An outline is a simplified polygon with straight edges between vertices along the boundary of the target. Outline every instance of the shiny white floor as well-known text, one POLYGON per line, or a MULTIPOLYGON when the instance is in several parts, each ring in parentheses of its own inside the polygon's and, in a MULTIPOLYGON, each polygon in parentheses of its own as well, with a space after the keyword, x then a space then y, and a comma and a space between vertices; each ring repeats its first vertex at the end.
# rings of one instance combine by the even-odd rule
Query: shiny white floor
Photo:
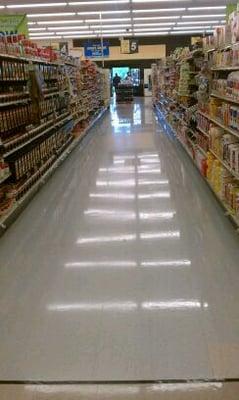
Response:
POLYGON ((17 221, 0 240, 0 380, 62 380, 67 381, 189 379, 238 378, 239 371, 239 238, 229 221, 225 218, 219 205, 185 153, 175 141, 164 134, 156 123, 149 100, 137 100, 134 105, 115 106, 95 129, 84 149, 77 149, 66 161, 34 199, 17 221))

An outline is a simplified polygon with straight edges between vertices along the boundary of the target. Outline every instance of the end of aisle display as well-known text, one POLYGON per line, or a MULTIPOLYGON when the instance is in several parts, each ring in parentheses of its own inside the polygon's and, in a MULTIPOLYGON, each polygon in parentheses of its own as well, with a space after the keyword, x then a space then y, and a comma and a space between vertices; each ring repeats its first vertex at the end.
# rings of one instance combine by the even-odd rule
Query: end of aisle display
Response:
MULTIPOLYGON (((239 231, 239 84, 239 43, 233 42, 235 35, 233 24, 235 13, 232 14, 227 27, 216 28, 214 35, 202 39, 201 48, 190 52, 188 48, 178 49, 164 60, 152 65, 153 103, 159 116, 159 120, 163 127, 173 132, 196 166, 231 219, 239 231)), ((237 39, 239 41, 239 27, 237 39)), ((237 17, 239 22, 239 13, 237 17)))
POLYGON ((91 61, 80 61, 71 57, 61 57, 60 53, 55 52, 51 49, 36 50, 36 46, 33 46, 34 51, 30 52, 27 50, 31 42, 27 41, 28 47, 22 52, 25 42, 1 42, 0 51, 0 79, 1 83, 0 98, 0 234, 4 232, 5 228, 12 222, 29 201, 32 196, 85 135, 107 108, 110 100, 109 93, 109 84, 106 71, 101 70, 91 61))

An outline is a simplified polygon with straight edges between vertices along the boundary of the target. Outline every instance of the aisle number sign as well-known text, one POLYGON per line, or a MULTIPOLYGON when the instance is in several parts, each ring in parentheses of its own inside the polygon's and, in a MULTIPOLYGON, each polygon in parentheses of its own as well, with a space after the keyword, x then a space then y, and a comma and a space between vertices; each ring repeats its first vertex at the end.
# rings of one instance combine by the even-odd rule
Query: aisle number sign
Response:
POLYGON ((121 45, 120 49, 122 54, 131 54, 138 53, 138 40, 136 39, 132 38, 130 39, 121 39, 121 45))
POLYGON ((26 14, 22 14, 24 15, 0 15, 0 35, 23 34, 22 35, 28 36, 28 31, 27 18, 26 14))

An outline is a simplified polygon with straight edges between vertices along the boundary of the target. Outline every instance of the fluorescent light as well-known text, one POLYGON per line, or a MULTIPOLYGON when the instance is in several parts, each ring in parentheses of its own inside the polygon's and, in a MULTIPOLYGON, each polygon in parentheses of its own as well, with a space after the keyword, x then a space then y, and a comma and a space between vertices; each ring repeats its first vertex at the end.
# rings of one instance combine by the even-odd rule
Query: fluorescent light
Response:
POLYGON ((175 238, 179 238, 180 236, 180 232, 178 231, 161 231, 163 232, 157 231, 159 232, 146 232, 140 233, 140 239, 160 239, 175 238))
POLYGON ((93 268, 97 267, 104 268, 128 268, 137 267, 137 265, 136 261, 132 261, 116 260, 111 261, 105 260, 107 261, 96 261, 70 262, 65 264, 64 267, 72 269, 77 268, 93 268))
POLYGON ((130 12, 130 10, 117 10, 113 11, 95 11, 81 12, 77 12, 77 15, 95 15, 100 14, 104 15, 111 14, 129 14, 130 12))
POLYGON ((169 28, 168 29, 172 28, 170 27, 165 27, 163 28, 142 28, 134 29, 135 34, 136 33, 138 32, 142 33, 155 32, 156 35, 157 33, 158 32, 162 31, 165 32, 165 29, 169 28))
POLYGON ((56 6, 57 7, 66 6, 67 4, 66 2, 63 2, 59 3, 41 3, 23 4, 8 5, 5 7, 10 8, 31 8, 48 7, 52 7, 56 6))
POLYGON ((203 10, 213 10, 222 9, 226 9, 226 6, 209 6, 207 7, 192 7, 186 8, 190 11, 203 10))
POLYGON ((133 10, 133 13, 144 13, 161 12, 169 12, 184 11, 187 9, 185 8, 164 8, 160 9, 147 9, 133 10))
MULTIPOLYGON (((132 0, 133 3, 147 3, 160 2, 164 2, 164 3, 168 1, 166 0, 148 0, 150 1, 142 0, 132 0)), ((173 2, 177 2, 182 1, 180 2, 188 1, 190 0, 170 0, 173 2)))
POLYGON ((50 311, 118 311, 116 312, 123 311, 129 311, 134 310, 138 307, 136 303, 134 302, 128 301, 126 302, 104 302, 94 303, 92 302, 88 303, 84 303, 60 304, 51 304, 46 307, 50 311))
MULTIPOLYGON (((40 25, 54 25, 63 24, 65 25, 74 23, 73 24, 83 23, 83 20, 79 20, 75 19, 73 20, 60 20, 56 21, 58 20, 44 21, 38 21, 37 24, 40 25)), ((35 22, 33 23, 34 25, 35 23, 35 22)), ((30 24, 31 24, 31 23, 27 23, 30 24)))
POLYGON ((110 22, 126 22, 131 21, 131 18, 112 18, 102 19, 100 20, 99 18, 97 19, 86 19, 85 22, 88 23, 97 23, 99 24, 101 22, 102 24, 110 22))
MULTIPOLYGON (((72 12, 61 12, 59 13, 47 13, 31 14, 27 14, 27 17, 33 18, 44 17, 50 17, 57 16, 55 17, 62 16, 69 16, 76 15, 76 13, 72 12)), ((65 23, 67 22, 66 20, 65 23)))
POLYGON ((1 6, 0 4, 0 9, 4 9, 5 7, 6 6, 1 6))
POLYGON ((177 22, 177 25, 191 25, 196 24, 194 25, 201 24, 207 24, 205 25, 211 24, 215 24, 220 22, 221 21, 213 20, 214 21, 210 20, 208 21, 191 21, 181 22, 177 22))
POLYGON ((129 0, 113 0, 115 1, 109 0, 100 0, 98 1, 87 1, 71 2, 67 3, 71 6, 84 5, 92 5, 107 4, 118 3, 116 4, 129 3, 129 0))
POLYGON ((84 31, 68 31, 70 32, 60 31, 56 32, 57 35, 67 35, 69 33, 71 35, 91 34, 92 32, 88 30, 84 31))
POLYGON ((212 18, 225 17, 225 14, 211 14, 203 15, 205 14, 201 14, 199 15, 187 15, 180 17, 183 19, 198 18, 212 18))
POLYGON ((28 22, 27 24, 30 26, 35 25, 36 25, 36 22, 28 22))
POLYGON ((158 16, 153 17, 149 16, 150 17, 133 17, 134 21, 140 21, 157 20, 171 20, 178 19, 181 17, 177 16, 158 16))
POLYGON ((209 29, 211 28, 210 24, 209 26, 192 26, 188 27, 184 26, 180 27, 174 27, 171 29, 180 31, 183 30, 202 30, 209 29))
POLYGON ((154 27, 149 27, 147 28, 134 28, 134 32, 144 32, 157 31, 155 32, 161 31, 165 31, 167 32, 170 27, 164 27, 160 28, 154 27))
POLYGON ((136 240, 136 234, 123 234, 121 235, 115 235, 103 236, 87 237, 78 238, 76 243, 79 245, 82 244, 101 243, 118 242, 120 242, 131 241, 136 240))
POLYGON ((61 37, 64 38, 72 39, 77 38, 97 38, 97 35, 92 34, 84 35, 69 35, 65 34, 61 37))
POLYGON ((28 28, 29 32, 40 31, 46 31, 46 28, 29 28, 29 30, 28 28))
POLYGON ((130 28, 128 28, 127 32, 126 29, 122 29, 108 30, 102 29, 104 30, 94 30, 95 33, 99 33, 100 35, 101 31, 103 35, 108 34, 113 34, 120 33, 124 35, 127 34, 131 34, 132 36, 132 33, 129 33, 133 30, 130 28))
POLYGON ((194 30, 190 31, 192 30, 180 31, 173 31, 169 33, 173 35, 180 34, 192 34, 196 33, 197 34, 201 34, 206 32, 207 33, 211 33, 214 31, 212 30, 206 30, 206 31, 203 29, 199 30, 194 30))
POLYGON ((179 300, 173 300, 175 301, 171 301, 147 302, 143 302, 142 304, 142 308, 149 310, 158 310, 156 309, 166 310, 173 309, 171 310, 182 309, 201 308, 202 305, 201 302, 194 300, 196 301, 190 300, 191 301, 185 300, 187 301, 179 300))
POLYGON ((93 29, 98 29, 102 28, 103 31, 103 29, 112 28, 126 28, 131 27, 131 24, 116 24, 112 25, 90 25, 90 28, 93 29))
POLYGON ((171 26, 175 24, 175 22, 165 22, 161 23, 134 23, 134 27, 149 27, 153 26, 152 27, 164 26, 168 27, 166 26, 171 26))
MULTIPOLYGON (((31 33, 30 35, 31 37, 40 36, 38 35, 43 36, 55 36, 55 33, 51 32, 44 32, 40 33, 31 33)), ((59 32, 58 35, 60 35, 59 32)))
POLYGON ((47 36, 31 37, 30 35, 30 39, 36 40, 40 40, 53 39, 59 39, 62 37, 60 36, 47 36))
POLYGON ((191 265, 191 261, 189 260, 156 260, 152 261, 143 261, 139 264, 143 267, 162 267, 160 266, 167 267, 178 267, 189 266, 191 265))
MULTIPOLYGON (((75 26, 61 27, 63 26, 49 27, 48 28, 47 27, 48 31, 65 30, 63 31, 79 30, 84 30, 88 28, 87 24, 82 26, 75 26)), ((64 32, 64 34, 67 34, 67 32, 64 32)), ((46 28, 42 28, 42 29, 46 29, 46 28)))

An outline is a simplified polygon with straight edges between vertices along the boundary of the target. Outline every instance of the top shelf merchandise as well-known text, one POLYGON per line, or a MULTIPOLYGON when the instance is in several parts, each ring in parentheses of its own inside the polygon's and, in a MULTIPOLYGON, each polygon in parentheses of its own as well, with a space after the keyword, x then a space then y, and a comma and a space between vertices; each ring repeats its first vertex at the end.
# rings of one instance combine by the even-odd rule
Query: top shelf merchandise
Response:
POLYGON ((42 178, 55 164, 64 151, 72 148, 77 142, 77 138, 84 134, 87 128, 105 108, 105 98, 103 85, 107 83, 101 79, 102 73, 95 64, 90 61, 80 63, 77 59, 69 58, 62 60, 59 54, 51 49, 41 49, 30 42, 14 37, 0 42, 0 186, 0 225, 4 225, 11 214, 29 194, 32 187, 38 185, 42 178))

